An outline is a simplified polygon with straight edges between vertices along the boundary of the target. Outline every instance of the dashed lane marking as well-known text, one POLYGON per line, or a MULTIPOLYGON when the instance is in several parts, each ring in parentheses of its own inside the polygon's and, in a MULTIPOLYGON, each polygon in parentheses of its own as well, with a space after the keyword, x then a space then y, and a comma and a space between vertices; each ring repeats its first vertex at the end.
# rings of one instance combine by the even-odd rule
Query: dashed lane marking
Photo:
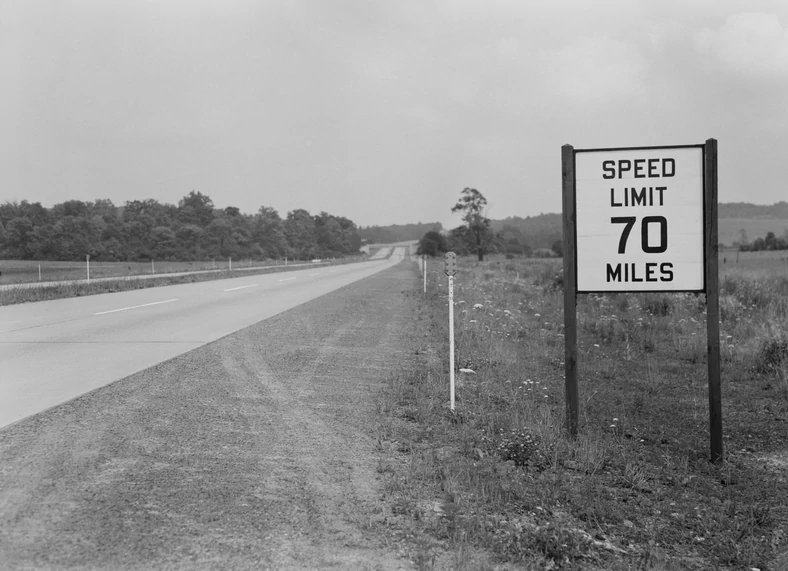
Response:
POLYGON ((125 311, 134 309, 156 305, 168 303, 172 302, 177 301, 177 297, 173 299, 160 301, 140 305, 110 310, 95 313, 92 315, 102 315, 112 313, 125 311))
POLYGON ((295 280, 296 278, 297 277, 293 277, 289 278, 279 279, 278 282, 281 282, 295 280))
POLYGON ((234 291, 238 290, 257 286, 257 284, 252 284, 248 285, 240 286, 236 287, 222 290, 225 292, 234 291))

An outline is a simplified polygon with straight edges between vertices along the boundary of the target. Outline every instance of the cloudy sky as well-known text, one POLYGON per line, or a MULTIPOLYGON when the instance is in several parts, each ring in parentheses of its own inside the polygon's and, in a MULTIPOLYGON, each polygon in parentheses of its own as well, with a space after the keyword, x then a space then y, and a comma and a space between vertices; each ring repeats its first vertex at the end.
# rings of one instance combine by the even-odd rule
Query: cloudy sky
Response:
POLYGON ((489 199, 491 218, 561 211, 560 146, 568 142, 578 148, 702 143, 709 136, 719 139, 720 200, 767 204, 788 199, 788 2, 781 0, 576 0, 0 0, 0 202, 24 199, 49 206, 70 199, 110 198, 117 204, 147 197, 174 204, 192 189, 208 194, 218 207, 233 205, 250 214, 264 204, 285 213, 296 208, 346 215, 360 225, 439 221, 452 228, 461 222, 449 212, 464 186, 476 187, 489 199))

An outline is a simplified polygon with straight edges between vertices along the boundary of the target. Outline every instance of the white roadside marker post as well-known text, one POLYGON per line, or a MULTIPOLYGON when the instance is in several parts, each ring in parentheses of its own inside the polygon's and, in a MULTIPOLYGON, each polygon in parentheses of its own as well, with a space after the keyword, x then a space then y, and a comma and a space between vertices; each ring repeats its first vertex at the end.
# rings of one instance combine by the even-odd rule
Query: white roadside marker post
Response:
POLYGON ((423 291, 426 295, 427 277, 426 255, 422 255, 422 262, 423 284, 423 291))
POLYGON ((90 278, 90 268, 89 264, 90 256, 88 253, 86 256, 86 260, 87 278, 87 282, 89 282, 90 278))
POLYGON ((448 252, 445 256, 445 272, 448 277, 449 326, 449 341, 450 345, 449 349, 450 371, 450 410, 455 411, 455 367, 454 344, 454 311, 453 307, 454 301, 454 276, 457 272, 456 265, 456 256, 454 252, 448 252))
POLYGON ((155 275, 155 265, 153 257, 151 260, 151 273, 155 275))
POLYGON ((230 256, 228 259, 228 267, 229 271, 232 271, 232 259, 230 256))
POLYGON ((38 280, 40 283, 41 279, 41 266, 42 265, 38 264, 38 280))

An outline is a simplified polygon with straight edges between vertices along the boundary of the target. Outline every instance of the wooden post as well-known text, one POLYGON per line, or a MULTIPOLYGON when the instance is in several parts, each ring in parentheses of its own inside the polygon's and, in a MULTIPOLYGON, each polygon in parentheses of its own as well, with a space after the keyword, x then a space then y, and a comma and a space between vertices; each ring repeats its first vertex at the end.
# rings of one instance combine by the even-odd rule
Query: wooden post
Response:
POLYGON ((718 193, 717 146, 717 139, 709 139, 705 142, 704 155, 704 194, 705 226, 704 230, 705 248, 705 273, 707 316, 707 353, 709 396, 710 446, 711 455, 710 460, 714 463, 723 462, 720 362, 719 318, 719 299, 718 290, 719 286, 718 265, 718 208, 717 197, 718 193))
POLYGON ((571 436, 576 436, 578 432, 579 402, 577 372, 577 348, 576 305, 577 288, 575 240, 575 163, 574 148, 570 145, 563 145, 562 150, 563 227, 563 269, 564 303, 565 367, 566 428, 571 436))

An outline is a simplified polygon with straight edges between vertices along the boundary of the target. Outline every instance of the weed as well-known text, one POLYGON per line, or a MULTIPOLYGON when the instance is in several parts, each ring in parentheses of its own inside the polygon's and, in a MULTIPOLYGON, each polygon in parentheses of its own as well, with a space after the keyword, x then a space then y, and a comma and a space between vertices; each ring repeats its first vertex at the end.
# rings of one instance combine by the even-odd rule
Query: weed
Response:
MULTIPOLYGON (((419 522, 408 529, 431 535, 452 552, 454 568, 478 568, 471 554, 485 551, 496 560, 534 569, 582 568, 671 570, 686 569, 742 569, 773 560, 784 548, 788 517, 783 498, 788 496, 788 485, 777 470, 765 470, 748 450, 765 453, 782 448, 788 436, 788 424, 779 421, 788 402, 787 358, 784 331, 788 330, 788 279, 742 275, 725 278, 721 296, 725 438, 731 458, 723 470, 708 463, 708 416, 705 297, 691 294, 592 294, 578 297, 578 367, 580 375, 581 428, 577 439, 564 437, 564 362, 561 272, 555 261, 536 264, 523 259, 481 261, 459 260, 455 284, 458 363, 477 372, 458 377, 456 413, 450 415, 444 405, 448 398, 446 298, 433 282, 416 336, 425 370, 394 376, 378 407, 386 440, 380 451, 398 458, 380 466, 385 485, 404 521, 419 522), (427 498, 441 510, 422 509, 427 498)), ((425 549, 420 566, 432 565, 425 549)))

